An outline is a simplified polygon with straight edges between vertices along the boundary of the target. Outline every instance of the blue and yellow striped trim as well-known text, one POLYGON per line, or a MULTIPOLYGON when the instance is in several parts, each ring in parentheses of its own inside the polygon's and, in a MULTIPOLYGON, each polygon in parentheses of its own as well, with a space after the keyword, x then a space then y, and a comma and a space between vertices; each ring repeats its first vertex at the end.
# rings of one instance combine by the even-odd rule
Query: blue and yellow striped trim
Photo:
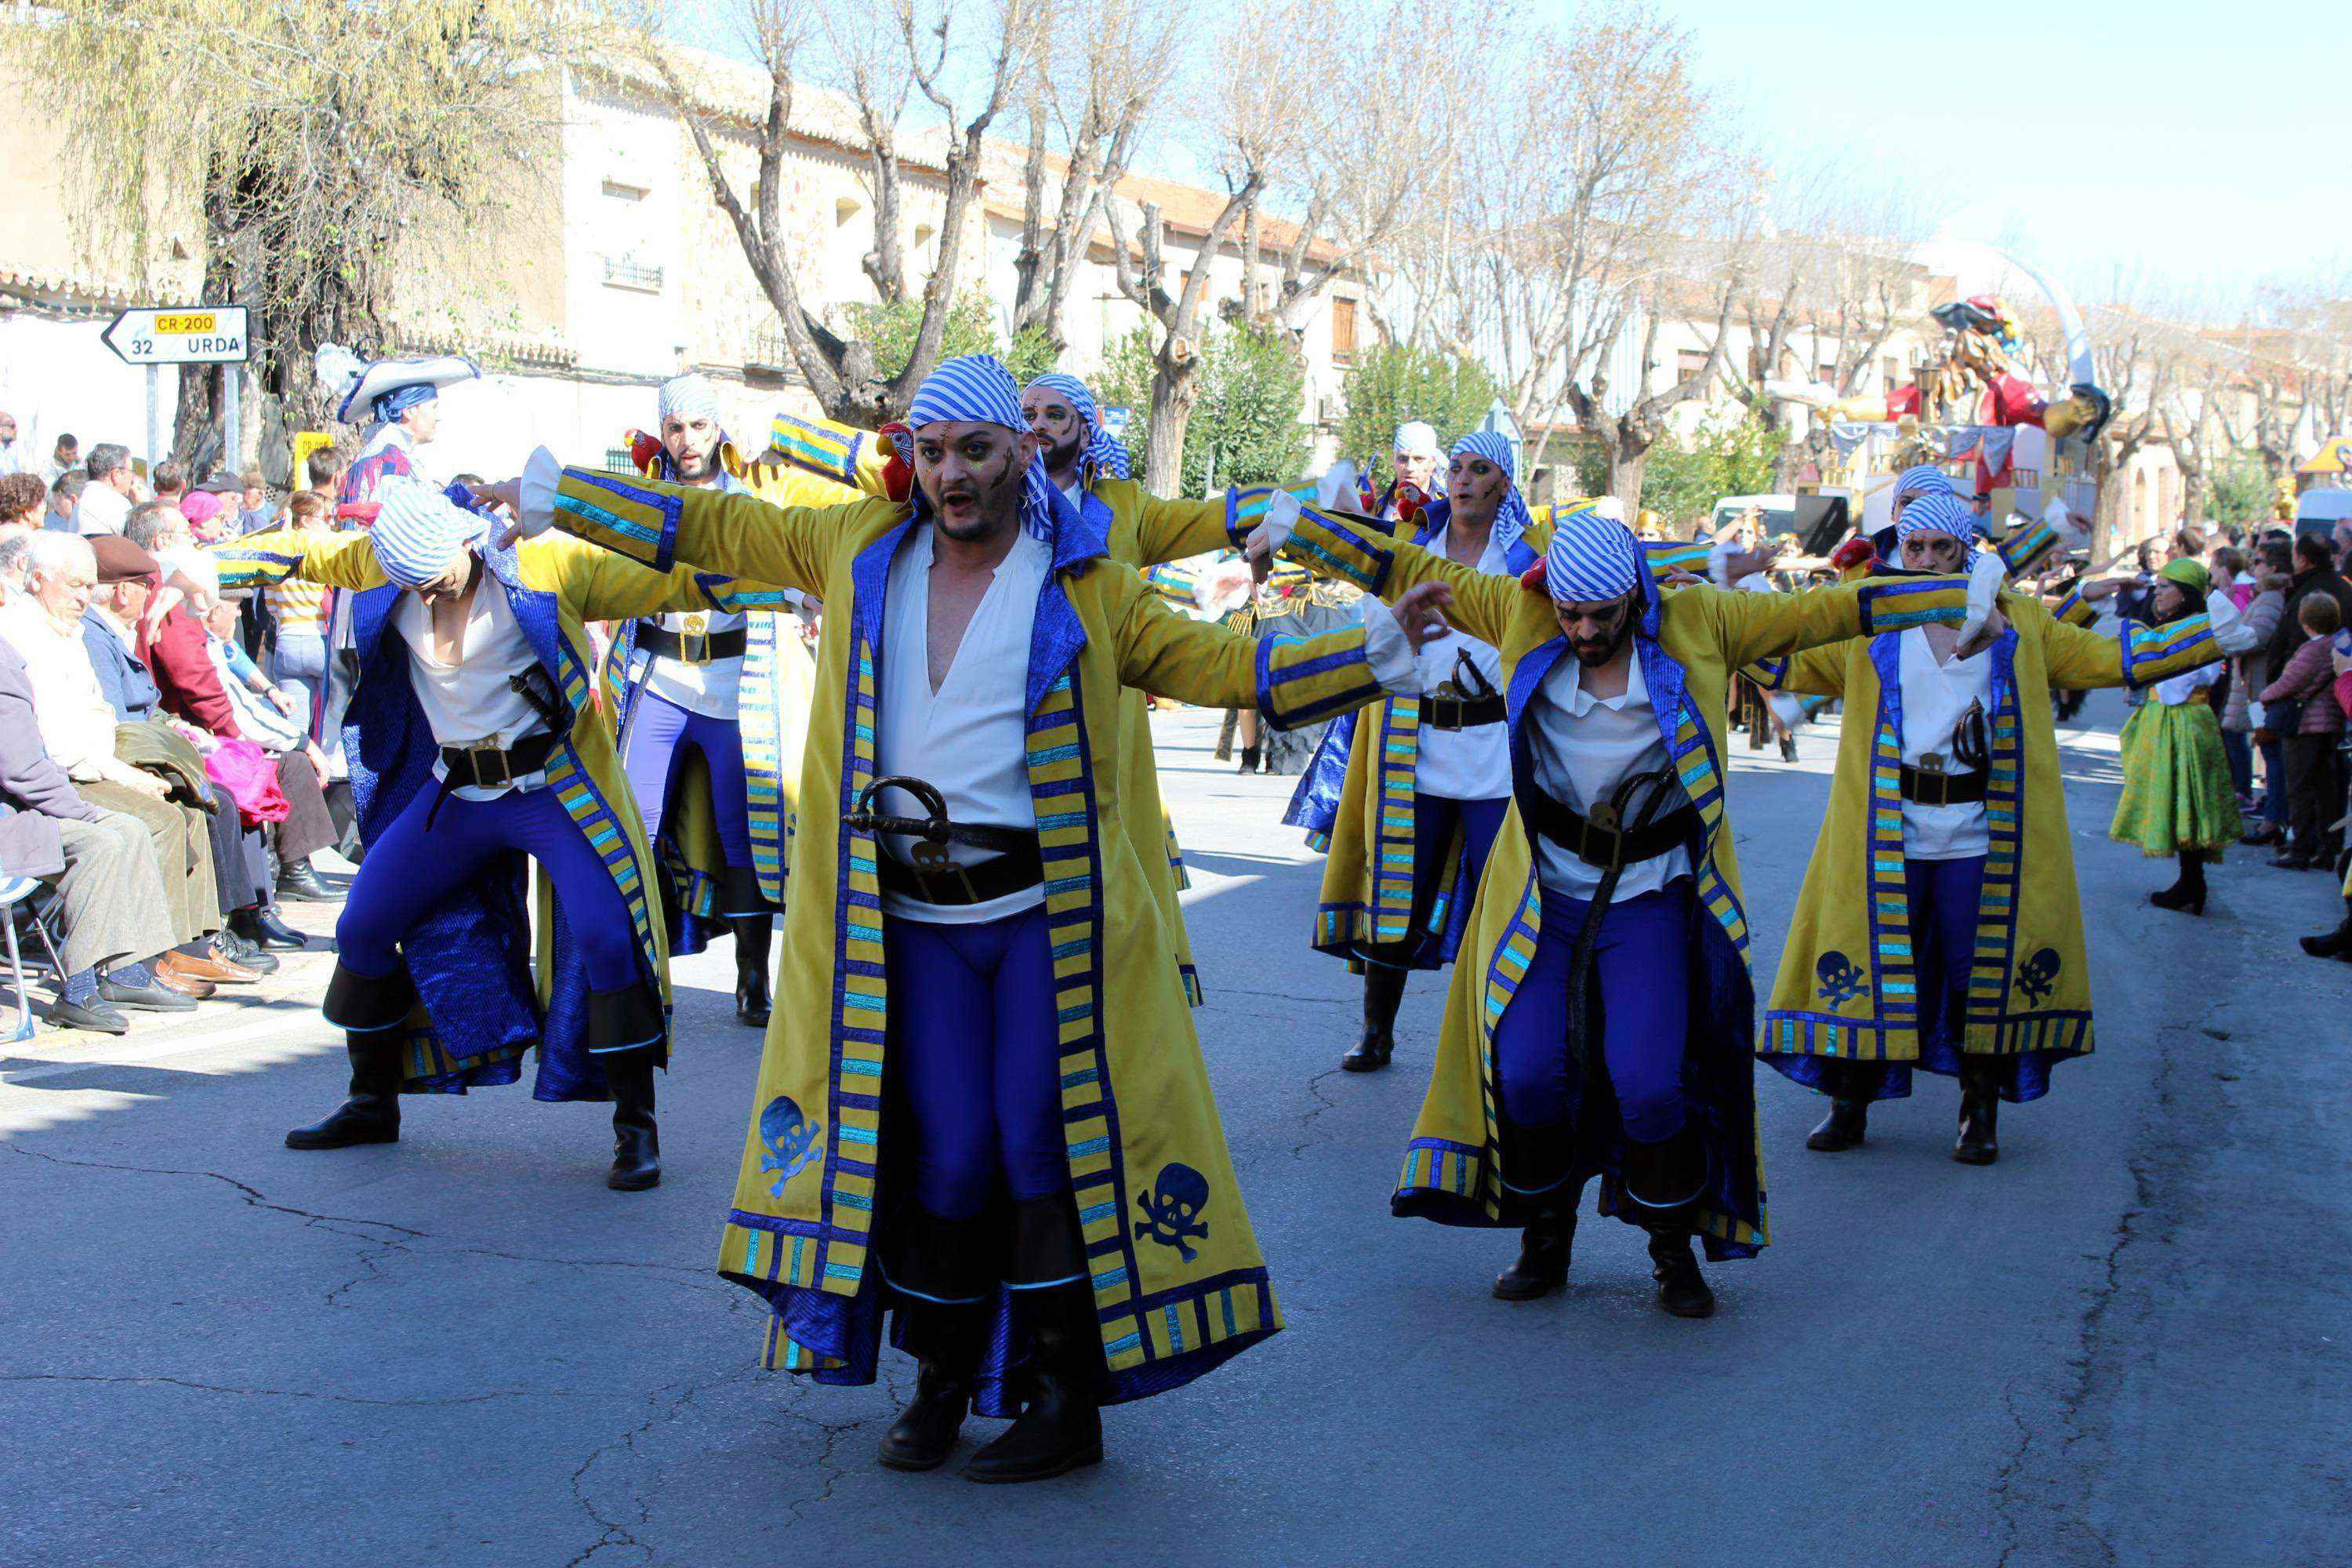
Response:
POLYGON ((870 433, 827 422, 810 421, 781 411, 772 419, 771 444, 788 465, 845 486, 857 486, 861 447, 878 438, 870 433))
POLYGON ((1865 580, 1856 593, 1863 637, 1931 624, 1958 625, 1966 618, 1968 580, 1960 577, 1876 577, 1865 580))
POLYGON ((1351 521, 1310 506, 1303 508, 1297 529, 1280 549, 1280 555, 1316 574, 1348 584, 1366 593, 1379 595, 1385 586, 1395 558, 1391 541, 1384 535, 1362 530, 1351 521))
POLYGON ((1225 492, 1225 531, 1233 549, 1243 550, 1250 534, 1264 519, 1272 496, 1286 491, 1297 499, 1304 508, 1315 500, 1318 488, 1312 481, 1303 481, 1287 487, 1264 486, 1235 487, 1225 492))
POLYGON ((2202 612, 2156 627, 2131 621, 2123 624, 2122 671, 2126 684, 2138 689, 2216 661, 2223 655, 2212 635, 2210 616, 2202 612))
POLYGON ((2011 579, 2028 574, 2038 569, 2059 546, 2060 539, 2054 529, 2047 523, 2038 522, 2011 533, 1998 543, 1996 550, 2011 579))
POLYGON ((1670 574, 1678 572, 1688 573, 1704 579, 1708 575, 1711 545, 1709 542, 1641 541, 1641 549, 1654 579, 1663 586, 1670 574))
POLYGON ((567 467, 559 482, 554 506, 556 525, 567 532, 666 574, 674 564, 677 531, 684 507, 677 491, 600 470, 567 467))

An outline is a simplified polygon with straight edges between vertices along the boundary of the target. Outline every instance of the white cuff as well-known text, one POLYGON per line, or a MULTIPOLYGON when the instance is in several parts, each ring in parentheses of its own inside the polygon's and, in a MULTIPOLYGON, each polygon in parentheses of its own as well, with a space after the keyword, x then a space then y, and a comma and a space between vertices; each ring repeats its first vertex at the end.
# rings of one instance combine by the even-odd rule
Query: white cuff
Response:
POLYGON ((1286 489, 1278 489, 1271 496, 1263 520, 1246 542, 1254 547, 1263 541, 1269 555, 1280 550, 1295 531, 1302 508, 1297 497, 1286 489))
POLYGON ((1409 640, 1391 609, 1382 605, 1383 613, 1365 615, 1365 650, 1370 671, 1385 690, 1410 695, 1418 690, 1419 662, 1409 640))
POLYGON ((1995 551, 1984 550, 1979 552, 1969 577, 1966 616, 1959 631, 1959 640, 1964 644, 1986 624, 1996 606, 1998 593, 2006 582, 2006 564, 1995 551))
POLYGON ((552 526, 556 495, 564 466, 544 445, 532 452, 520 476, 520 532, 523 537, 535 537, 549 531, 552 526))

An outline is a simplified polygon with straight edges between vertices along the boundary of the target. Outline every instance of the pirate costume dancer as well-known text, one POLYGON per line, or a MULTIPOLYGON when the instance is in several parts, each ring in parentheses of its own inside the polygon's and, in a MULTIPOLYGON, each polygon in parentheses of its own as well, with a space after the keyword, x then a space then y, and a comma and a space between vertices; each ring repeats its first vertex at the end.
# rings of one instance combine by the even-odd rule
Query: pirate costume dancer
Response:
MULTIPOLYGON (((1458 630, 1421 648, 1418 690, 1333 722, 1296 793, 1285 821, 1307 828, 1310 845, 1328 852, 1312 939, 1315 950, 1343 958, 1364 975, 1362 1034, 1339 1064, 1351 1073, 1380 1070, 1392 1058, 1394 1024, 1411 973, 1451 964, 1462 942, 1473 895, 1512 792, 1500 658, 1493 645, 1458 630)), ((1535 564, 1550 536, 1549 525, 1534 523, 1515 480, 1511 446, 1498 435, 1482 432, 1462 437, 1449 453, 1449 494, 1412 518, 1379 520, 1411 532, 1413 544, 1482 574, 1516 578, 1535 564)), ((1366 614, 1385 616, 1385 608, 1367 598, 1366 614)))
POLYGON ((1099 1459, 1099 1406, 1180 1386, 1276 1331, 1280 1323, 1208 1088, 1166 920, 1145 869, 1160 847, 1128 824, 1125 689, 1133 685, 1208 706, 1252 702, 1279 725, 1368 701, 1412 666, 1396 626, 1257 643, 1177 616, 1109 552, 1110 506, 1073 507, 1048 481, 1003 366, 979 357, 949 361, 924 381, 909 409, 917 492, 824 511, 773 507, 751 497, 643 483, 535 456, 516 493, 527 529, 553 525, 660 567, 677 560, 818 594, 826 606, 778 988, 802 1003, 774 1012, 719 1270, 770 1303, 765 1363, 836 1384, 871 1384, 885 1329, 921 1366, 915 1397, 883 1441, 882 1462, 916 1470, 945 1462, 968 1410, 1018 1417, 966 1470, 975 1480, 1028 1481, 1099 1459))
POLYGON ((615 1155, 606 1184, 638 1191, 660 1179, 653 1073, 668 1057, 667 949, 649 900, 653 863, 614 752, 608 710, 593 700, 586 621, 635 617, 692 603, 702 591, 691 574, 657 574, 567 539, 493 548, 488 517, 418 480, 395 474, 377 485, 381 511, 367 534, 284 530, 247 536, 214 549, 225 589, 298 578, 347 591, 359 673, 346 726, 360 831, 368 849, 337 927, 338 963, 321 1008, 345 1032, 352 1075, 348 1102, 320 1122, 287 1134, 289 1148, 322 1149, 398 1141, 401 1093, 454 1093, 517 1080, 524 1050, 541 1047, 534 1099, 614 1101, 615 1155), (541 938, 535 945, 524 872, 537 863, 541 938))
MULTIPOLYGON (((698 953, 722 922, 735 937, 737 1018, 764 1027, 771 1011, 769 959, 773 913, 782 904, 814 669, 803 635, 803 595, 763 585, 731 583, 712 574, 700 578, 708 603, 625 624, 607 655, 604 677, 616 719, 619 752, 649 840, 666 870, 672 955, 698 953)), ((657 394, 659 437, 644 454, 643 473, 666 481, 760 495, 779 504, 825 506, 858 500, 858 490, 780 464, 748 465, 722 429, 715 389, 698 374, 665 382, 657 394)))
MULTIPOLYGON (((2030 596, 2004 591, 1998 603, 2007 626, 1984 651, 1959 658, 1935 628, 1906 627, 1789 658, 1765 674, 1780 689, 1843 700, 1841 743, 1831 795, 1761 1029, 1758 1052, 1788 1078, 1832 1097, 1829 1114, 1808 1138, 1809 1149, 1837 1152, 1863 1142, 1871 1101, 1908 1096, 1916 1067, 1958 1079, 1963 1089, 1954 1159, 1982 1165, 1997 1159, 1997 1104, 2043 1096, 2054 1065, 2094 1047, 2087 971, 2049 691, 2160 682, 2215 660, 2241 636, 2224 595, 2202 612, 2158 628, 2126 625, 2121 641, 2086 632, 2030 596)), ((1901 562, 2002 571, 1999 556, 1975 549, 1976 518, 1955 497, 1940 492, 1916 495, 1896 524, 1901 562)), ((1920 580, 1881 567, 1864 581, 1897 585, 1920 580)))
MULTIPOLYGON (((1944 578, 1872 582, 1779 596, 1688 587, 1662 595, 1645 552, 1624 525, 1583 510, 1557 515, 1537 589, 1378 537, 1363 521, 1307 509, 1281 549, 1351 574, 1367 591, 1390 598, 1433 579, 1450 589, 1449 620, 1500 650, 1514 798, 1493 845, 1451 982, 1437 1060, 1391 1205, 1394 1214, 1468 1226, 1524 1226, 1521 1253, 1493 1286, 1503 1300, 1530 1300, 1563 1287, 1582 1184, 1601 1178, 1600 1210, 1646 1230, 1663 1308, 1682 1317, 1709 1315, 1714 1300, 1688 1245, 1696 1232, 1711 1261, 1752 1256, 1768 1239, 1748 1047, 1754 1024, 1744 906, 1723 791, 1726 697, 1730 673, 1758 659, 1912 624, 1989 615, 1994 584, 1944 578)), ((1273 542, 1291 520, 1278 500, 1266 525, 1273 542)))

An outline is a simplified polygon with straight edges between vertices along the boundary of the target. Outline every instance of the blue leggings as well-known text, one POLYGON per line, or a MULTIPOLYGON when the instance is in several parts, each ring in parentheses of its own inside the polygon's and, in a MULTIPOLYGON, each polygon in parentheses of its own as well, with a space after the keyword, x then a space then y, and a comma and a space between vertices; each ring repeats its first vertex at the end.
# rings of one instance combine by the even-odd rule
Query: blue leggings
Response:
MULTIPOLYGON (((1628 1138, 1645 1144, 1661 1142, 1679 1132, 1687 1120, 1682 1077, 1689 1005, 1688 934, 1693 885, 1685 878, 1656 890, 1611 903, 1598 933, 1595 966, 1602 1019, 1601 1055, 1628 1138)), ((1521 1128, 1549 1131, 1573 1120, 1583 1089, 1568 1040, 1571 955, 1590 905, 1545 890, 1541 896, 1541 923, 1535 954, 1496 1028, 1495 1044, 1502 1115, 1521 1128)))
MULTIPOLYGON (((1920 1056, 1923 1065, 1962 1050, 1965 1016, 1986 858, 1977 857, 1948 860, 1906 859, 1905 868, 1916 982, 1920 1056)), ((1946 1070, 1958 1070, 1956 1061, 1946 1070)))
MULTIPOLYGON (((1445 855, 1458 824, 1462 837, 1462 868, 1455 885, 1465 900, 1475 896, 1494 840, 1510 802, 1508 796, 1486 800, 1462 800, 1417 793, 1414 797, 1412 895, 1410 940, 1368 947, 1361 956, 1369 963, 1398 967, 1415 963, 1433 967, 1451 959, 1444 945, 1445 934, 1422 935, 1443 889, 1439 884, 1446 865, 1445 855)), ((1466 909, 1449 911, 1447 926, 1467 914, 1466 909)))
POLYGON ((699 714, 646 690, 641 690, 631 720, 624 768, 637 801, 649 844, 658 837, 681 754, 689 745, 701 752, 710 777, 712 805, 726 865, 738 870, 751 868, 746 777, 740 725, 734 721, 699 714))
POLYGON ((994 1206, 1000 1188, 1015 1203, 1055 1196, 1070 1186, 1062 1113, 1058 1035, 1046 911, 1041 907, 990 921, 953 926, 886 916, 884 939, 888 977, 888 1049, 895 1089, 915 1128, 915 1198, 923 1210, 942 1221, 972 1218, 994 1206))
POLYGON ((546 871, 571 935, 580 947, 591 991, 623 991, 640 981, 638 945, 627 906, 607 867, 551 788, 509 792, 483 802, 451 795, 443 800, 429 829, 425 826, 439 784, 428 780, 372 845, 350 888, 336 934, 341 965, 362 977, 381 978, 395 971, 398 943, 438 902, 478 876, 498 856, 515 851, 530 856, 546 871))

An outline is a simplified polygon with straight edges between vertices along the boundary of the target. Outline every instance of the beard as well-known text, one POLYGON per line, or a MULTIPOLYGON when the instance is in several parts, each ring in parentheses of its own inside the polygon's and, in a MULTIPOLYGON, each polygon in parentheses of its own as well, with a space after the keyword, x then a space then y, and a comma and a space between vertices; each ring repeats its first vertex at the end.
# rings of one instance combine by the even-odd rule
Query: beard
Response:
POLYGON ((931 497, 935 527, 950 539, 962 543, 988 539, 1008 524, 1017 525, 1025 471, 1010 464, 1004 472, 985 481, 976 478, 961 481, 931 497), (960 515, 951 521, 948 510, 951 503, 968 503, 959 507, 960 515))
POLYGON ((698 482, 708 479, 715 468, 717 447, 715 442, 709 449, 698 451, 689 447, 683 455, 672 454, 672 460, 681 479, 689 482, 698 482))
POLYGON ((1075 468, 1086 447, 1087 440, 1085 433, 1074 434, 1066 442, 1058 443, 1046 449, 1044 455, 1045 465, 1049 472, 1060 472, 1075 468))

